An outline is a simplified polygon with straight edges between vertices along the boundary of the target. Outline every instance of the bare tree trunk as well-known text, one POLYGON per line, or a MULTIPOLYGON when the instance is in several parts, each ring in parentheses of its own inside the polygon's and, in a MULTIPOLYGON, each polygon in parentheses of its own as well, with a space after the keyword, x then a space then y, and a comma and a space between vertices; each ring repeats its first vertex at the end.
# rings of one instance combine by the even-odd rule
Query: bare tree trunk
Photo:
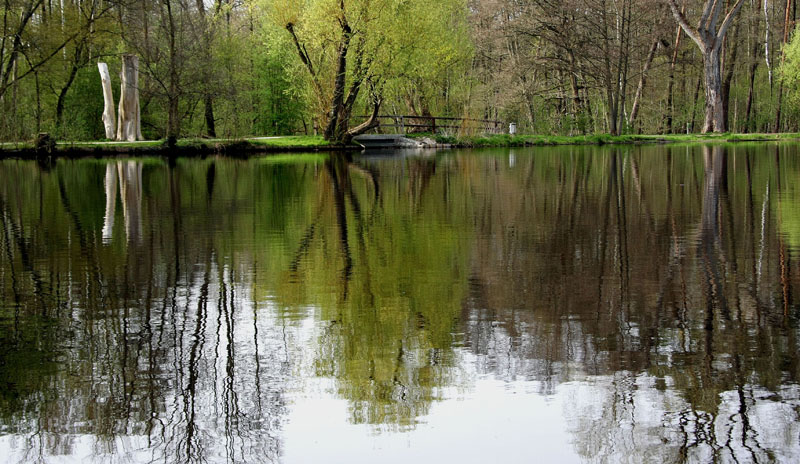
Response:
POLYGON ((622 15, 619 28, 619 46, 618 75, 619 103, 618 107, 619 133, 623 132, 626 121, 625 114, 628 83, 631 29, 632 3, 630 0, 626 0, 623 4, 622 9, 622 15))
POLYGON ((721 71, 721 54, 719 49, 712 49, 704 51, 703 56, 704 78, 706 100, 705 105, 705 118, 702 133, 717 132, 725 132, 726 130, 722 92, 721 71))
MULTIPOLYGON (((76 77, 79 70, 82 66, 83 59, 82 58, 85 42, 82 41, 76 44, 73 59, 67 81, 66 82, 60 91, 57 99, 56 110, 56 130, 63 135, 62 131, 64 107, 68 92, 76 77)), ((66 47, 64 51, 66 54, 66 47)))
MULTIPOLYGON (((41 93, 39 75, 38 71, 34 73, 35 82, 36 98, 36 131, 37 135, 41 130, 42 114, 41 93)), ((2 105, 2 101, 0 101, 0 105, 2 105)))
MULTIPOLYGON (((207 68, 203 76, 203 83, 206 88, 206 92, 204 96, 204 114, 208 137, 216 137, 215 119, 213 105, 213 95, 210 89, 211 85, 209 75, 211 74, 207 68)), ((204 39, 205 58, 210 64, 212 60, 212 37, 213 31, 207 20, 205 6, 203 0, 197 0, 196 3, 201 19, 201 25, 204 39)), ((222 6, 220 1, 217 5, 217 11, 222 6)))
POLYGON ((121 92, 118 110, 117 140, 124 141, 132 141, 141 140, 140 115, 138 88, 138 57, 135 55, 123 55, 122 59, 121 86, 121 92))
POLYGON ((606 3, 604 0, 601 4, 601 15, 603 38, 603 56, 604 66, 603 70, 605 81, 605 86, 607 101, 607 111, 608 127, 610 135, 619 135, 618 120, 618 96, 616 90, 618 89, 619 79, 614 79, 612 70, 611 59, 611 48, 609 36, 609 25, 606 8, 606 3))
POLYGON ((73 63, 67 81, 60 91, 58 95, 56 106, 56 129, 60 135, 65 135, 62 131, 64 108, 67 94, 77 74, 79 67, 78 63, 73 63))
POLYGON ((570 83, 572 94, 573 105, 572 109, 574 118, 577 120, 582 110, 581 100, 579 92, 577 76, 577 63, 573 52, 570 50, 568 51, 570 70, 569 68, 570 78, 570 83))
POLYGON ((181 120, 179 111, 180 91, 178 64, 177 30, 176 21, 172 11, 172 6, 170 1, 166 1, 165 4, 169 43, 168 52, 169 59, 168 98, 168 117, 166 135, 168 145, 173 145, 180 135, 180 130, 181 120))
POLYGON ((342 23, 342 34, 338 50, 338 55, 336 76, 334 84, 333 97, 330 111, 328 124, 324 133, 324 138, 329 141, 340 140, 344 135, 344 131, 341 130, 341 126, 345 124, 345 130, 348 121, 340 121, 342 115, 342 108, 344 104, 345 91, 347 72, 347 56, 352 36, 352 32, 349 25, 344 20, 342 23))
POLYGON ((740 25, 738 22, 734 29, 731 39, 728 43, 732 42, 732 47, 730 55, 725 58, 725 64, 730 63, 726 68, 724 77, 722 83, 722 98, 724 123, 725 127, 736 131, 735 127, 731 128, 729 123, 730 91, 734 74, 735 65, 738 53, 738 38, 740 25))
POLYGON ((763 10, 765 21, 765 36, 764 40, 765 56, 765 60, 768 72, 768 77, 770 86, 770 90, 772 87, 773 79, 773 75, 771 63, 770 58, 770 28, 768 8, 769 4, 769 0, 763 0, 763 10))
POLYGON ((628 123, 629 127, 633 127, 639 111, 640 102, 649 69, 654 59, 655 54, 658 48, 660 41, 656 40, 652 45, 647 56, 639 81, 635 95, 631 112, 628 123))
POLYGON ((213 98, 211 94, 207 93, 204 98, 205 113, 204 113, 207 130, 208 137, 216 137, 215 119, 213 107, 213 98))
POLYGON ((690 26, 685 16, 678 8, 674 0, 667 0, 676 20, 686 33, 698 45, 703 57, 703 61, 706 102, 706 112, 703 132, 725 132, 727 128, 724 114, 725 108, 722 97, 721 60, 721 50, 727 33, 732 23, 742 7, 744 0, 737 0, 727 13, 718 29, 717 28, 725 2, 717 0, 706 0, 700 20, 697 28, 690 26))
POLYGON ((675 70, 677 63, 681 43, 683 34, 682 28, 678 25, 677 29, 676 36, 672 58, 670 64, 669 79, 667 95, 668 101, 667 105, 668 107, 668 112, 666 125, 668 133, 674 133, 673 123, 674 119, 674 90, 675 70))
POLYGON ((167 108, 168 116, 166 136, 167 136, 168 143, 173 143, 180 135, 180 122, 179 99, 175 96, 169 96, 167 103, 167 108))
POLYGON ((102 117, 105 130, 106 138, 110 140, 114 138, 116 130, 115 123, 115 117, 113 94, 111 83, 110 75, 107 63, 98 63, 98 67, 101 78, 104 100, 104 111, 102 117))
POLYGON ((691 121, 690 130, 693 134, 695 132, 696 114, 695 108, 697 104, 699 98, 700 90, 703 80, 702 76, 697 78, 697 83, 695 87, 694 96, 692 100, 692 106, 691 121))

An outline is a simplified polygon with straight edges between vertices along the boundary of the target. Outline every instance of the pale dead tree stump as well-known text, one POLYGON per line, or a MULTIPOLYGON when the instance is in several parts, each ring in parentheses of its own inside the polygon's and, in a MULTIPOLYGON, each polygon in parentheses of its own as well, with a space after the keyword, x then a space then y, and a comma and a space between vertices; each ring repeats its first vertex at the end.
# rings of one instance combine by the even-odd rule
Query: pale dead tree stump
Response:
POLYGON ((105 129, 106 138, 111 140, 115 138, 116 128, 116 120, 112 87, 111 82, 110 75, 107 63, 98 63, 98 67, 101 78, 104 100, 104 110, 102 116, 102 118, 105 129))
POLYGON ((122 61, 121 84, 121 92, 118 109, 117 140, 124 141, 129 141, 144 140, 141 134, 140 119, 139 95, 138 93, 138 57, 135 55, 122 55, 122 61))

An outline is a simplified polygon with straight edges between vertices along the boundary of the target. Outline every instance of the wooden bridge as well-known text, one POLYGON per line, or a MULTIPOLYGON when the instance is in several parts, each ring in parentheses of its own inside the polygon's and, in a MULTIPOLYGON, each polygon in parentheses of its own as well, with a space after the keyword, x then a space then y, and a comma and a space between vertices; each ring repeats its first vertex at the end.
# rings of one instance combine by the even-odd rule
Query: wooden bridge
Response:
POLYGON ((461 131, 483 134, 500 134, 506 131, 505 125, 502 121, 465 118, 397 115, 378 115, 379 124, 374 130, 376 134, 364 134, 353 139, 367 149, 381 149, 405 147, 410 141, 404 136, 411 133, 428 133, 435 134, 441 131, 448 131, 453 133, 461 131))
POLYGON ((396 133, 402 134, 426 132, 434 134, 442 130, 449 130, 454 132, 458 130, 471 131, 483 134, 496 134, 505 133, 506 129, 504 121, 479 119, 446 117, 402 115, 379 115, 378 119, 380 123, 377 128, 377 132, 381 132, 385 128, 393 128, 396 133))

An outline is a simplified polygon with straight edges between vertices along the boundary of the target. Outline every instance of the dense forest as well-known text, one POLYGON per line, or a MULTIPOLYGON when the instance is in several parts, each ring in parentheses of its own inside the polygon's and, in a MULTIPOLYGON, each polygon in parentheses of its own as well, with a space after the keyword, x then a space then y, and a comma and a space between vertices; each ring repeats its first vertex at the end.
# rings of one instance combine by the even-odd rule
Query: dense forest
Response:
POLYGON ((722 0, 442 0, 434 3, 416 0, 3 0, 0 46, 0 140, 26 140, 43 131, 68 140, 100 140, 106 138, 102 118, 104 102, 98 63, 108 63, 115 98, 119 98, 122 57, 130 53, 138 57, 141 131, 144 138, 308 134, 322 134, 329 140, 342 140, 372 128, 378 113, 502 120, 517 123, 520 132, 573 135, 595 133, 776 132, 798 130, 797 85, 800 44, 793 44, 792 33, 797 15, 796 1, 722 0))

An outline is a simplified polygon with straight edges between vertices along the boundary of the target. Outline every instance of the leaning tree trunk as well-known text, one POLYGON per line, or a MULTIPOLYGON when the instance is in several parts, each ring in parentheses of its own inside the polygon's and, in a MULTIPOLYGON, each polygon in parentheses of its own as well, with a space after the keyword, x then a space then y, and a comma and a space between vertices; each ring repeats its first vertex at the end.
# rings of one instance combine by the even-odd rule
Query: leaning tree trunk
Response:
POLYGON ((135 55, 123 55, 121 78, 121 92, 118 111, 117 140, 124 141, 131 141, 142 140, 140 122, 140 113, 138 87, 138 57, 135 55))
POLYGON ((639 81, 635 95, 631 112, 629 118, 628 124, 632 129, 635 123, 639 110, 642 96, 648 73, 655 56, 655 54, 658 49, 660 41, 656 40, 652 45, 647 56, 639 81))
POLYGON ((110 75, 107 63, 98 63, 98 67, 101 78, 104 100, 104 109, 102 117, 105 129, 106 139, 114 139, 115 131, 116 133, 114 103, 110 75))

